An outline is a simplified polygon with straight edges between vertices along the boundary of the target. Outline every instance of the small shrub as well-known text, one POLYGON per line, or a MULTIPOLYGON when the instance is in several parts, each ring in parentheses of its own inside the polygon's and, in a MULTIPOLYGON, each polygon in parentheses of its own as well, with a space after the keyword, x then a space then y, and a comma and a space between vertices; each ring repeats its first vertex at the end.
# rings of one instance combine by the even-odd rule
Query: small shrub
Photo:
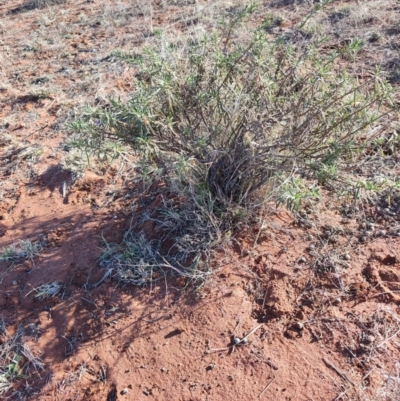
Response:
MULTIPOLYGON (((207 216, 193 226, 187 223, 176 238, 177 242, 203 225, 213 231, 218 220, 218 230, 230 230, 237 218, 249 217, 268 195, 276 193, 277 176, 284 177, 300 170, 311 175, 315 173, 315 166, 320 166, 318 180, 321 184, 341 173, 336 166, 359 147, 361 135, 387 112, 386 105, 392 89, 385 81, 376 76, 360 84, 339 64, 344 52, 354 60, 362 43, 353 42, 339 53, 322 51, 323 40, 317 36, 311 40, 292 43, 285 39, 269 40, 263 24, 250 32, 245 20, 254 9, 253 4, 240 11, 235 13, 216 30, 201 36, 193 35, 185 39, 172 40, 161 34, 152 39, 155 43, 144 49, 141 55, 130 55, 115 51, 116 58, 135 67, 136 73, 135 90, 128 101, 111 99, 105 107, 87 108, 70 127, 77 135, 76 143, 84 152, 104 153, 104 144, 111 140, 131 145, 134 151, 140 156, 142 165, 155 166, 150 171, 159 171, 156 178, 166 181, 176 194, 191 200, 191 211, 198 215, 207 216), (208 199, 207 204, 200 207, 198 199, 208 199)), ((295 209, 299 208, 302 197, 315 198, 319 192, 317 187, 304 194, 305 187, 295 181, 281 191, 277 201, 295 209)), ((201 241, 193 241, 191 246, 199 252, 201 241)), ((184 209, 180 208, 181 219, 187 219, 184 209)), ((300 28, 310 19, 307 15, 300 28)), ((208 245, 216 244, 207 240, 208 245)))
MULTIPOLYGON (((224 24, 220 30, 199 38, 191 38, 183 43, 170 43, 161 37, 156 45, 146 48, 142 55, 134 57, 119 53, 118 57, 134 65, 138 72, 135 91, 128 102, 112 100, 106 108, 89 109, 73 126, 90 149, 103 149, 106 140, 111 138, 128 143, 148 161, 162 165, 169 176, 176 174, 176 168, 182 160, 196 166, 197 170, 212 194, 222 203, 245 205, 251 202, 252 196, 276 174, 292 170, 293 166, 304 167, 308 162, 323 160, 333 147, 338 149, 336 157, 340 158, 357 140, 358 134, 382 116, 381 105, 390 92, 389 86, 377 77, 361 85, 334 63, 340 55, 320 53, 315 42, 303 47, 269 41, 261 29, 256 29, 252 35, 239 35, 240 23, 251 9, 247 9, 229 23, 224 24)), ((194 175, 193 169, 188 168, 188 174, 194 175)), ((353 55, 354 49, 350 45, 349 50, 353 55)))
POLYGON ((285 204, 289 210, 297 211, 301 208, 302 204, 305 200, 312 199, 317 199, 319 196, 319 190, 315 187, 311 187, 307 188, 301 180, 297 178, 294 178, 280 186, 278 193, 276 202, 278 206, 281 204, 285 204))

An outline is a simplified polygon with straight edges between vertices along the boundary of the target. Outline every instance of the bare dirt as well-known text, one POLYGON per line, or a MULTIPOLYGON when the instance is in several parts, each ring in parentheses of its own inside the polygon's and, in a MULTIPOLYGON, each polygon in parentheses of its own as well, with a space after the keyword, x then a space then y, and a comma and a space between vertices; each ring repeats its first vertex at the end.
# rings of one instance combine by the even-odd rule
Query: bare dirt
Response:
MULTIPOLYGON (((64 146, 67 135, 63 123, 75 107, 111 95, 125 96, 132 87, 131 70, 109 61, 112 50, 140 46, 153 28, 168 26, 184 31, 193 6, 188 2, 135 2, 79 1, 39 8, 12 0, 0 3, 1 54, 0 79, 0 175, 0 249, 27 239, 43 241, 44 247, 39 256, 16 263, 0 262, 0 318, 5 329, 0 338, 0 344, 22 328, 22 341, 44 364, 42 368, 17 377, 2 399, 66 400, 321 400, 400 400, 400 206, 384 212, 377 205, 366 208, 359 214, 347 215, 338 204, 329 204, 330 193, 324 193, 320 204, 296 216, 271 206, 261 234, 257 224, 239 234, 235 249, 220 253, 214 262, 215 273, 202 289, 186 288, 186 281, 172 278, 144 288, 122 287, 105 275, 98 263, 103 241, 119 243, 130 222, 132 200, 142 196, 142 189, 134 183, 124 161, 106 170, 93 166, 76 181, 65 166, 68 150, 64 146), (64 287, 57 297, 37 299, 34 288, 56 281, 64 287), (242 338, 251 331, 247 342, 233 347, 235 337, 242 338)), ((283 28, 296 20, 293 2, 270 7, 288 15, 283 28)), ((400 30, 390 35, 392 43, 399 40, 400 30)), ((213 19, 215 10, 205 9, 213 19)))

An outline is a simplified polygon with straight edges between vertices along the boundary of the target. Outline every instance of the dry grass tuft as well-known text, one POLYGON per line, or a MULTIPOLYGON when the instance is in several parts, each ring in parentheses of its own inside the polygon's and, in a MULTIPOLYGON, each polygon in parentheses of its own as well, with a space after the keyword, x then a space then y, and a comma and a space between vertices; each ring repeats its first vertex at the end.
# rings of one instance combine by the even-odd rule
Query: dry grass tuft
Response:
POLYGON ((2 341, 0 347, 0 395, 7 397, 17 396, 20 399, 26 399, 22 394, 27 392, 29 379, 32 377, 38 377, 45 372, 45 367, 39 356, 33 354, 30 348, 25 344, 23 339, 24 333, 22 326, 18 326, 15 335, 7 336, 5 328, 2 337, 2 341), (26 384, 22 384, 23 389, 19 388, 19 383, 23 380, 26 384))
POLYGON ((30 10, 38 8, 40 9, 48 7, 55 5, 59 5, 64 4, 68 1, 66 0, 24 0, 23 7, 26 9, 30 10))

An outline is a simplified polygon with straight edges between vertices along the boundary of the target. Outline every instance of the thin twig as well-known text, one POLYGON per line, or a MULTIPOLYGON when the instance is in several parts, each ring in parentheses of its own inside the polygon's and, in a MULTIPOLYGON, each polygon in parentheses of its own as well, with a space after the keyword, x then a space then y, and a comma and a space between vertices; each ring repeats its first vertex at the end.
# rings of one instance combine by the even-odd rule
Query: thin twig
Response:
POLYGON ((24 138, 25 139, 37 132, 46 128, 50 125, 49 124, 45 124, 45 125, 40 127, 32 132, 26 135, 24 138))
POLYGON ((278 370, 278 367, 272 363, 269 359, 265 359, 265 361, 269 366, 275 370, 278 370))
POLYGON ((332 369, 341 377, 345 380, 347 381, 355 387, 357 387, 354 382, 350 380, 347 376, 328 360, 326 358, 322 358, 322 359, 327 366, 332 369))
POLYGON ((242 342, 249 336, 252 334, 262 326, 260 325, 259 325, 255 327, 251 330, 250 331, 250 332, 243 337, 238 344, 241 342, 242 342))
POLYGON ((276 377, 275 375, 272 379, 265 387, 259 395, 258 397, 261 398, 261 397, 266 391, 275 380, 276 378, 276 377))
POLYGON ((235 333, 235 332, 241 323, 241 322, 240 318, 237 322, 236 326, 235 327, 232 332, 234 335, 235 333))
POLYGON ((247 339, 247 337, 254 333, 255 331, 261 327, 261 325, 258 325, 249 331, 249 333, 244 336, 239 342, 233 345, 227 347, 210 349, 205 352, 206 354, 210 354, 210 353, 226 351, 231 349, 235 347, 247 339))
POLYGON ((389 341, 396 336, 397 336, 397 335, 400 331, 400 329, 396 331, 393 335, 386 339, 374 348, 376 349, 380 347, 385 344, 385 343, 389 341))

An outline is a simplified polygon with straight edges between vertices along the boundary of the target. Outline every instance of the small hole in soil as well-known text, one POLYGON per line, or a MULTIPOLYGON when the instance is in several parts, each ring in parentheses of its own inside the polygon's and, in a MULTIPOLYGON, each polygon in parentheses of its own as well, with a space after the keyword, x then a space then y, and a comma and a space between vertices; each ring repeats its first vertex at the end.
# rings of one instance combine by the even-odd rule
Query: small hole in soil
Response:
POLYGON ((385 257, 382 261, 383 264, 386 265, 392 265, 396 264, 397 260, 395 256, 394 256, 389 255, 385 257))

